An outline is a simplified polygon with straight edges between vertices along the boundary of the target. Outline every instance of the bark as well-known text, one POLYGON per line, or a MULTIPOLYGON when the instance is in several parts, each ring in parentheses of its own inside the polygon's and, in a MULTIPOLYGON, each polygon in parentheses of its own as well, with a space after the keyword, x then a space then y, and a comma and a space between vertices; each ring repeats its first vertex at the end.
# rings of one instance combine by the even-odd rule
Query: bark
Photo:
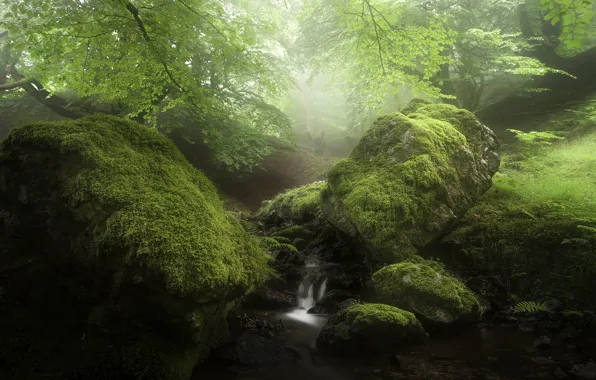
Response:
POLYGON ((18 80, 12 84, 21 82, 20 88, 21 87, 31 96, 58 114, 64 117, 75 119, 88 115, 88 113, 68 106, 68 102, 59 96, 53 95, 48 91, 45 88, 40 82, 34 79, 25 77, 13 68, 12 68, 10 73, 13 78, 18 80))

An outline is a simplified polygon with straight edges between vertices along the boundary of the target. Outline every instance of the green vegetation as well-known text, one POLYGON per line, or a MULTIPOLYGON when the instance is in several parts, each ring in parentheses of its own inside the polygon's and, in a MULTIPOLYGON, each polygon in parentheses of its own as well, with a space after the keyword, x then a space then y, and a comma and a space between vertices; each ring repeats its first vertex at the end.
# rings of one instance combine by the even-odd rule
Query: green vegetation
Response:
POLYGON ((428 336, 414 315, 407 311, 383 304, 358 304, 349 307, 332 316, 329 322, 325 327, 317 340, 317 346, 323 350, 336 353, 355 353, 360 352, 364 349, 371 349, 378 352, 390 352, 405 345, 424 341, 428 336))
POLYGON ((551 311, 547 304, 543 302, 539 303, 540 302, 528 301, 523 301, 515 305, 514 310, 515 313, 535 314, 541 312, 546 312, 550 313, 551 311))
POLYGON ((466 265, 470 270, 497 273, 509 290, 523 299, 540 299, 546 296, 558 298, 573 305, 589 305, 596 296, 592 285, 596 270, 596 193, 596 185, 593 174, 596 170, 596 138, 592 97, 585 102, 534 122, 543 129, 527 136, 540 136, 547 131, 557 130, 557 135, 566 136, 565 140, 555 139, 552 144, 539 143, 533 140, 528 143, 521 142, 522 146, 505 156, 500 171, 493 179, 493 186, 475 207, 469 211, 462 226, 447 239, 456 244, 461 255, 465 255, 466 265))
MULTIPOLYGON (((88 259, 114 251, 127 253, 124 258, 127 263, 140 263, 149 270, 161 274, 169 290, 177 294, 202 298, 207 294, 222 295, 230 285, 251 289, 253 285, 265 279, 267 258, 256 240, 248 236, 239 223, 225 213, 213 186, 201 173, 192 168, 171 142, 158 132, 115 117, 96 116, 74 121, 34 124, 15 129, 3 143, 0 159, 5 169, 20 170, 25 168, 19 160, 20 147, 33 146, 39 160, 43 152, 73 156, 62 173, 37 173, 44 176, 56 175, 55 186, 59 186, 64 206, 70 209, 74 218, 94 225, 91 249, 81 253, 88 259)), ((33 187, 29 192, 30 201, 35 202, 37 188, 33 187)))
POLYGON ((331 223, 353 236, 357 235, 365 240, 370 249, 372 262, 390 264, 415 255, 419 248, 438 236, 443 228, 458 215, 462 215, 483 192, 490 187, 490 178, 498 164, 493 155, 498 148, 488 135, 483 135, 483 128, 472 113, 447 104, 429 104, 416 100, 407 107, 408 116, 400 113, 380 117, 364 136, 349 158, 338 162, 329 172, 329 191, 324 198, 324 210, 331 223))
POLYGON ((410 262, 403 262, 385 267, 373 274, 372 281, 375 292, 375 299, 380 302, 398 307, 413 312, 424 325, 433 326, 455 323, 472 323, 479 320, 483 311, 477 297, 463 284, 458 280, 446 274, 437 272, 429 266, 410 262))
POLYGON ((291 189, 276 196, 273 200, 267 201, 261 209, 257 212, 257 216, 262 219, 279 221, 283 220, 288 221, 309 222, 321 216, 321 193, 327 186, 326 182, 317 182, 315 183, 291 189))

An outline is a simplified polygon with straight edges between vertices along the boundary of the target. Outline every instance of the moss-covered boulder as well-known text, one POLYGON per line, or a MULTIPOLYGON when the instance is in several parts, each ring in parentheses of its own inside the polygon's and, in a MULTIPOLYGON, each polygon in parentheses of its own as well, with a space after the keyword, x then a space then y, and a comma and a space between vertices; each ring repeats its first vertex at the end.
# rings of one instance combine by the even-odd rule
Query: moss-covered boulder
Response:
POLYGON ((391 352, 408 345, 422 342, 427 339, 428 335, 412 313, 385 304, 358 304, 346 308, 331 317, 317 338, 317 347, 325 352, 333 354, 360 354, 372 351, 380 353, 391 352))
POLYGON ((472 206, 491 185, 491 178, 500 165, 499 145, 490 129, 483 125, 468 111, 445 104, 429 104, 423 101, 414 101, 404 110, 408 114, 396 113, 378 118, 348 158, 339 162, 330 170, 327 189, 323 193, 323 211, 329 221, 342 231, 360 240, 370 253, 370 259, 377 264, 387 264, 397 262, 415 254, 417 250, 446 232, 449 227, 472 206))
POLYGON ((2 315, 3 361, 23 378, 36 378, 30 371, 41 368, 52 378, 69 378, 102 368, 118 369, 125 378, 188 379, 193 367, 208 351, 210 346, 225 334, 225 315, 236 299, 268 278, 267 258, 256 238, 249 236, 237 220, 225 212, 213 186, 205 176, 191 166, 171 142, 157 131, 116 117, 95 116, 73 121, 33 124, 14 129, 0 145, 0 209, 10 216, 12 232, 29 244, 27 251, 6 252, 0 263, 11 270, 11 280, 6 283, 6 294, 18 307, 2 315), (30 355, 21 355, 23 340, 13 338, 22 330, 36 332, 35 322, 45 324, 52 319, 52 329, 63 334, 61 339, 31 334, 30 355), (9 331, 19 324, 18 319, 30 321, 24 327, 9 331), (69 354, 67 367, 62 359, 69 354))
POLYGON ((483 309, 477 297, 460 281, 446 274, 439 272, 427 265, 413 262, 403 262, 387 266, 374 273, 371 280, 374 291, 375 301, 395 306, 414 313, 425 327, 440 327, 444 325, 473 323, 480 319, 483 309))
POLYGON ((268 226, 278 225, 289 222, 298 223, 307 223, 312 221, 322 215, 321 204, 321 192, 326 188, 327 184, 325 181, 319 181, 311 184, 287 190, 277 195, 274 199, 263 202, 263 206, 257 211, 256 216, 268 226))

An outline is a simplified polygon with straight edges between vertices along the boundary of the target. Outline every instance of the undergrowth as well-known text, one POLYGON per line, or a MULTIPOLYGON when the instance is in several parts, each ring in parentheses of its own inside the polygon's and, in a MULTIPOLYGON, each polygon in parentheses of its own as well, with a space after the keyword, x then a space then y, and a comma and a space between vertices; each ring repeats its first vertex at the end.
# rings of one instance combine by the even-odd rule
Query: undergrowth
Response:
POLYGON ((493 186, 478 204, 468 212, 462 225, 446 239, 456 244, 458 248, 454 257, 458 265, 467 267, 471 272, 478 271, 498 276, 508 291, 527 299, 539 299, 549 296, 558 298, 570 305, 588 305, 596 301, 596 292, 593 285, 596 277, 596 97, 587 105, 577 105, 550 119, 550 123, 543 130, 560 130, 555 133, 530 133, 514 130, 520 141, 516 150, 504 155, 500 170, 493 178, 493 186))

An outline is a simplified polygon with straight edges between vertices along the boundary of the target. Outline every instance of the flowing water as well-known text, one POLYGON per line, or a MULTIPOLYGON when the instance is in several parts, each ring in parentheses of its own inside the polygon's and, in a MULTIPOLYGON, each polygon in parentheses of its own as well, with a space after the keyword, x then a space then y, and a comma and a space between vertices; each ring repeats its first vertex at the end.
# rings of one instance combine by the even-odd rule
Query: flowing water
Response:
POLYGON ((315 314, 308 314, 308 310, 312 308, 325 296, 327 288, 327 279, 320 266, 316 258, 307 258, 305 266, 302 269, 302 280, 300 284, 296 295, 297 303, 297 307, 287 312, 285 317, 313 326, 322 327, 327 319, 315 314))
MULTIPOLYGON (((244 380, 296 380, 300 379, 319 380, 342 380, 379 379, 380 367, 386 372, 388 360, 384 364, 368 361, 365 351, 361 357, 349 358, 336 358, 323 355, 316 349, 316 338, 328 319, 326 315, 306 313, 320 300, 325 296, 327 289, 327 279, 320 265, 314 259, 307 262, 302 269, 302 279, 296 294, 296 307, 283 312, 265 311, 255 312, 256 316, 274 323, 283 321, 283 330, 273 339, 291 353, 288 358, 274 364, 251 368, 234 365, 230 367, 203 368, 195 379, 244 380)), ((428 372, 438 374, 436 363, 454 363, 447 365, 462 366, 462 370, 468 371, 483 368, 501 372, 501 379, 516 379, 528 369, 519 362, 530 361, 545 354, 532 347, 532 341, 537 338, 535 333, 520 332, 516 327, 473 326, 456 335, 440 338, 435 337, 427 344, 408 347, 404 354, 406 358, 412 358, 416 361, 426 363, 422 367, 428 367, 428 372)), ((412 373, 412 379, 424 379, 432 377, 412 373)), ((389 369, 389 373, 394 373, 394 369, 389 369)), ((456 380, 462 377, 449 377, 456 380)))

